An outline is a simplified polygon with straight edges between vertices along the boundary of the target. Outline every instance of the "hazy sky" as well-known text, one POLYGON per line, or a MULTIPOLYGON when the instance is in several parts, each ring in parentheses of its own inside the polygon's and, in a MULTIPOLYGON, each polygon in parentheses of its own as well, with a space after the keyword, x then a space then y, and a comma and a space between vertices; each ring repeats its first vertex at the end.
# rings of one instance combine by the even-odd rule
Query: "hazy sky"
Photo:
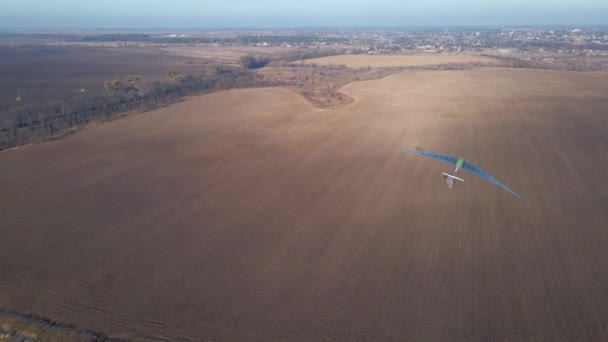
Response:
POLYGON ((591 24, 608 24, 608 0, 581 0, 577 1, 561 0, 415 0, 220 0, 133 0, 119 1, 97 0, 0 0, 0 27, 38 26, 87 27, 170 27, 287 26, 331 26, 462 25, 591 24))

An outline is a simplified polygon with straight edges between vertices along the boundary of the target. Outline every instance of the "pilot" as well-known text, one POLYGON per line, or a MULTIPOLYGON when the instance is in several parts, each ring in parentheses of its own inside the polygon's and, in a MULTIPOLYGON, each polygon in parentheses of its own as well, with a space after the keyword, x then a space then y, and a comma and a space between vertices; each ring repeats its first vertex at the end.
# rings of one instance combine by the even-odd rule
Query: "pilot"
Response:
POLYGON ((454 182, 454 180, 452 178, 445 175, 443 177, 446 183, 450 189, 452 189, 454 182))

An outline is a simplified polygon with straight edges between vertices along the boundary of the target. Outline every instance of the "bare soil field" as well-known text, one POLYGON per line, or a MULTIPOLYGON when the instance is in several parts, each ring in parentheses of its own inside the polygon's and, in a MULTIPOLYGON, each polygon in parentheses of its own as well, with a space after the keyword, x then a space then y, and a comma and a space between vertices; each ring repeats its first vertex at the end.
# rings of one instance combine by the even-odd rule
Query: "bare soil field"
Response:
POLYGON ((232 46, 178 46, 162 48, 163 50, 175 55, 190 57, 205 58, 224 64, 231 64, 238 65, 238 59, 242 56, 249 54, 262 55, 268 55, 285 52, 293 49, 290 48, 274 47, 232 46))
POLYGON ((0 307, 56 320, 120 338, 235 341, 301 340, 488 341, 608 341, 608 186, 604 180, 608 172, 608 74, 502 69, 481 70, 408 72, 373 81, 354 82, 341 89, 355 101, 339 110, 319 110, 290 90, 269 88, 225 91, 93 127, 63 139, 0 153, 0 307), (473 175, 463 174, 466 182, 449 191, 439 176, 449 169, 441 163, 394 150, 417 147, 435 152, 460 156, 482 168, 528 199, 526 203, 473 175))
POLYGON ((0 48, 0 110, 13 106, 19 91, 23 103, 42 103, 46 101, 59 99, 70 96, 84 88, 87 92, 102 92, 104 80, 121 79, 131 75, 143 76, 147 81, 164 79, 166 71, 174 70, 186 73, 198 73, 204 61, 193 57, 186 57, 173 55, 158 49, 123 48, 119 49, 105 48, 67 48, 40 46, 40 47, 0 48))
POLYGON ((444 64, 458 64, 481 63, 494 63, 493 59, 486 57, 473 55, 455 54, 415 54, 411 55, 344 55, 330 56, 305 60, 300 63, 326 65, 344 65, 348 67, 355 68, 370 67, 374 68, 383 67, 405 67, 426 66, 444 64))

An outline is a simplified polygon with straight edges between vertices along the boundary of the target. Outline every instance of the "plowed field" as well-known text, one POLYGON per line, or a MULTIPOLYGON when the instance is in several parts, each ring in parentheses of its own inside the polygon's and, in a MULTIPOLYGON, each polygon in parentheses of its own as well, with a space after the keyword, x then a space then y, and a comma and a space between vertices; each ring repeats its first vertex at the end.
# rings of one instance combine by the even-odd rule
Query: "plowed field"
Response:
POLYGON ((341 90, 355 100, 342 110, 318 110, 296 94, 284 89, 234 90, 212 94, 150 112, 92 127, 63 139, 0 153, 0 307, 56 320, 113 336, 149 340, 153 338, 205 340, 350 340, 483 341, 516 340, 571 341, 608 341, 608 78, 608 74, 490 69, 463 71, 426 71, 403 73, 380 80, 351 83, 341 90), (527 198, 527 203, 471 174, 459 173, 466 181, 449 190, 439 174, 449 167, 424 157, 395 152, 401 146, 464 157, 527 198))

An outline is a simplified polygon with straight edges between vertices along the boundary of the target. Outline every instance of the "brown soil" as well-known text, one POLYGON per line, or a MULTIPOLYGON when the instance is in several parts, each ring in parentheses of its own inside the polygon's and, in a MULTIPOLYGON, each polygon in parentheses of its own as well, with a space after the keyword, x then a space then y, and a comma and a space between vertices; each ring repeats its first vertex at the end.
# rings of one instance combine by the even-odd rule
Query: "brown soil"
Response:
POLYGON ((301 62, 307 64, 330 65, 344 65, 351 68, 357 68, 370 67, 374 68, 381 67, 401 67, 426 66, 444 64, 459 64, 482 63, 490 63, 495 61, 491 58, 465 54, 460 54, 434 53, 432 54, 418 54, 396 55, 341 55, 324 57, 306 60, 301 62))
POLYGON ((218 63, 230 65, 239 65, 239 58, 244 55, 251 54, 258 56, 266 56, 283 53, 294 49, 293 48, 271 47, 238 46, 237 46, 179 46, 175 47, 162 48, 163 50, 175 55, 208 59, 218 63))
POLYGON ((73 96, 83 88, 90 93, 102 93, 105 80, 124 79, 130 75, 143 76, 145 81, 165 80, 166 71, 175 70, 184 73, 198 74, 208 61, 191 57, 176 56, 160 50, 151 48, 146 49, 130 48, 117 49, 111 48, 67 48, 38 46, 20 48, 0 47, 0 106, 0 110, 19 104, 37 104, 73 96), (15 102, 18 90, 22 98, 19 103, 15 102))
POLYGON ((144 339, 239 340, 475 340, 608 341, 608 188, 604 180, 608 172, 608 74, 520 70, 471 70, 465 71, 408 72, 380 80, 352 83, 341 90, 355 102, 334 112, 316 109, 296 93, 282 89, 255 89, 220 92, 147 113, 93 127, 60 140, 0 153, 0 307, 50 318, 119 337, 144 339), (395 147, 415 148, 465 157, 528 199, 526 203, 473 175, 463 174, 466 182, 449 191, 439 176, 445 165, 419 156, 395 152, 395 147))

